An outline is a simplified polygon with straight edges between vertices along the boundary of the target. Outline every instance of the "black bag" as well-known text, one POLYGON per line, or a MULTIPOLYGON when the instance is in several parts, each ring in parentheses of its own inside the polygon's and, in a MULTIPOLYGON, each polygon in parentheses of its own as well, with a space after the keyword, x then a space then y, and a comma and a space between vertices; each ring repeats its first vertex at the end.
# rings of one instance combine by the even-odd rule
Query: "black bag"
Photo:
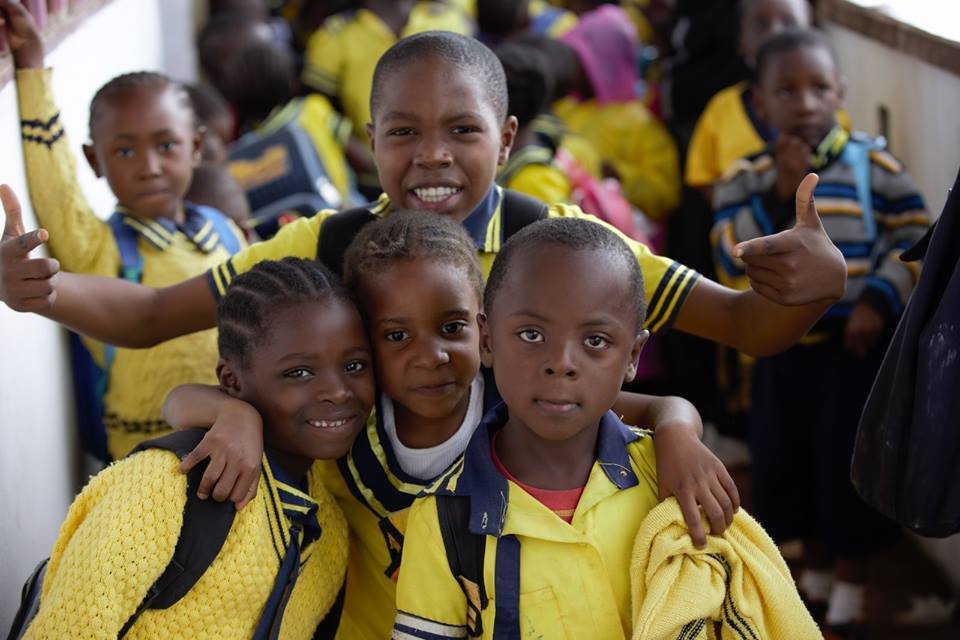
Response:
POLYGON ((861 497, 880 512, 923 536, 947 536, 960 531, 960 187, 960 174, 938 221, 920 242, 900 257, 905 260, 915 260, 926 254, 921 276, 888 348, 861 417, 852 463, 851 478, 861 497))
MULTIPOLYGON (((161 575, 148 591, 143 601, 118 634, 118 638, 124 637, 142 613, 148 609, 167 609, 181 599, 200 578, 216 557, 225 542, 236 513, 233 503, 199 499, 196 494, 207 464, 206 460, 187 473, 187 498, 182 526, 172 559, 161 575)), ((9 633, 8 640, 16 640, 22 637, 39 608, 42 585, 48 559, 43 559, 24 585, 21 601, 9 633)), ((129 455, 148 449, 160 449, 174 452, 181 458, 194 449, 206 433, 202 428, 174 432, 159 438, 141 443, 129 455)))

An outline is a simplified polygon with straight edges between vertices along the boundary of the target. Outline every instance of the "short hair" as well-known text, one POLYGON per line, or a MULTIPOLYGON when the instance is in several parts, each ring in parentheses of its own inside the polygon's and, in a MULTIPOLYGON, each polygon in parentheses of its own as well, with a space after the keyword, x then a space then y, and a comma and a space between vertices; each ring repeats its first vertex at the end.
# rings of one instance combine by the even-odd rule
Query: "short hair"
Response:
POLYGON ((270 333, 272 317, 280 311, 302 303, 324 301, 328 299, 354 304, 352 296, 332 272, 319 262, 288 257, 278 261, 261 261, 250 270, 237 276, 232 282, 217 307, 218 347, 220 357, 236 363, 244 369, 248 366, 252 349, 266 340, 270 333))
POLYGON ((230 60, 225 65, 221 79, 223 95, 235 106, 241 122, 252 120, 264 120, 276 106, 283 105, 296 96, 298 88, 298 80, 296 72, 296 61, 292 52, 282 44, 277 42, 254 42, 245 46, 230 60))
POLYGON ((522 0, 477 0, 476 5, 477 25, 479 33, 483 36, 498 38, 507 38, 523 26, 526 21, 525 14, 528 10, 529 2, 522 0))
POLYGON ((224 167, 205 163, 194 168, 190 187, 183 199, 196 204, 213 207, 224 214, 240 227, 245 228, 251 217, 250 207, 244 190, 224 167))
POLYGON ((200 124, 206 124, 213 120, 224 115, 231 117, 230 109, 227 102, 217 89, 208 84, 203 83, 185 84, 184 88, 188 94, 197 119, 200 124))
POLYGON ((197 36, 197 50, 200 67, 214 86, 222 90, 223 72, 228 62, 243 48, 251 43, 243 38, 249 36, 253 29, 260 25, 269 26, 261 17, 242 11, 226 11, 212 15, 200 30, 197 36))
POLYGON ((135 91, 146 90, 158 93, 169 90, 176 92, 179 103, 189 113, 195 127, 196 125, 196 116, 190 97, 184 87, 164 74, 148 71, 140 71, 123 74, 115 77, 102 86, 95 94, 90 105, 88 126, 92 140, 94 125, 101 115, 107 104, 116 99, 120 96, 135 91))
POLYGON ((805 48, 822 49, 828 53, 836 68, 837 60, 831 44, 823 33, 816 29, 810 28, 805 29, 795 28, 789 28, 771 37, 762 44, 757 53, 756 60, 756 79, 757 83, 761 82, 764 73, 772 60, 784 54, 805 48))
POLYGON ((347 286, 357 294, 360 300, 364 300, 364 283, 396 262, 425 258, 463 270, 479 303, 483 298, 483 276, 475 246, 463 227, 449 218, 435 213, 407 210, 398 210, 383 218, 365 225, 350 244, 345 255, 344 266, 344 280, 347 286))
POLYGON ((428 31, 403 38, 388 49, 379 60, 374 71, 370 101, 371 114, 376 114, 383 99, 384 86, 388 79, 411 64, 433 59, 442 60, 473 79, 482 86, 498 120, 506 119, 508 102, 506 80, 503 68, 496 56, 490 49, 474 38, 444 31, 428 31))
POLYGON ((510 273, 517 255, 542 247, 552 246, 565 248, 575 251, 587 251, 605 254, 621 261, 626 271, 629 295, 633 302, 632 308, 636 316, 636 329, 639 334, 645 320, 646 303, 643 279, 636 257, 622 238, 605 226, 585 219, 569 218, 553 218, 539 221, 525 227, 507 241, 495 259, 484 293, 484 311, 489 317, 494 307, 496 297, 510 273))
POLYGON ((550 76, 552 80, 552 93, 544 98, 547 105, 567 95, 574 89, 580 64, 578 55, 572 46, 562 41, 542 35, 526 34, 511 39, 511 43, 526 46, 539 52, 547 62, 550 76))
POLYGON ((496 48, 495 52, 504 69, 507 83, 509 105, 508 112, 516 117, 521 127, 528 124, 544 111, 548 104, 546 99, 554 94, 553 79, 550 67, 545 54, 529 46, 515 43, 506 43, 496 48))

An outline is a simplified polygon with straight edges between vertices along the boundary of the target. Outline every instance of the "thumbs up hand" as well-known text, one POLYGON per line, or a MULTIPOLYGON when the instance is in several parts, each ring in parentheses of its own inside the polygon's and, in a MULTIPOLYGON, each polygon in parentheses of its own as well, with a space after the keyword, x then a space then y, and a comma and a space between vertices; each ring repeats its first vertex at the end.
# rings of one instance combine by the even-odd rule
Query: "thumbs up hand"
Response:
POLYGON ((796 192, 796 222, 793 228, 779 233, 742 242, 734 247, 733 255, 744 262, 751 286, 757 293, 778 304, 790 306, 837 300, 842 297, 845 290, 847 268, 842 254, 825 233, 815 206, 813 192, 820 178, 815 174, 808 174, 801 182, 796 192))
POLYGON ((0 185, 0 196, 5 216, 5 222, 0 245, 0 299, 17 312, 38 312, 51 308, 55 299, 54 278, 60 268, 56 260, 44 258, 29 258, 30 252, 48 240, 48 233, 43 228, 26 234, 23 227, 20 204, 13 190, 7 185, 0 185))

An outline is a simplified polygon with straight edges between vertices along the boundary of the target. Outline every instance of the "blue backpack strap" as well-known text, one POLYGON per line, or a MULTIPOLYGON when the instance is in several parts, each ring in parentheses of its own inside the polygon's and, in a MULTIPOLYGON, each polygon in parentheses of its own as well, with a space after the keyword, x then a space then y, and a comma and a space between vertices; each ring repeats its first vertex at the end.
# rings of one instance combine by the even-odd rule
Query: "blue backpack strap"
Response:
POLYGON ((132 282, 141 283, 143 274, 143 259, 138 246, 138 235, 136 231, 124 222, 124 214, 116 211, 107 221, 110 227, 120 254, 121 263, 119 277, 132 282))
POLYGON ((202 205, 190 204, 191 208, 204 218, 204 220, 211 223, 215 232, 219 237, 219 244, 231 255, 238 253, 242 247, 240 242, 229 223, 229 219, 223 213, 216 209, 211 207, 202 205))
POLYGON ((863 220, 871 242, 875 240, 877 236, 876 221, 874 215, 871 181, 871 173, 872 167, 869 155, 871 150, 884 148, 883 141, 851 136, 842 153, 841 158, 853 170, 858 201, 861 207, 863 220))

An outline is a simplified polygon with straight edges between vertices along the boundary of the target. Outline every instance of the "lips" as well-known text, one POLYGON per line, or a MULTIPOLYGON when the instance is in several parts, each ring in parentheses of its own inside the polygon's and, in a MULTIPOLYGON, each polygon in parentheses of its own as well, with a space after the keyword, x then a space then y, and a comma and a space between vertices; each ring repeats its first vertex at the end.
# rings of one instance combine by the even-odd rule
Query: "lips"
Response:
POLYGON ((546 413, 559 416, 571 414, 580 408, 580 404, 570 399, 553 399, 535 398, 534 401, 539 408, 546 413))
POLYGON ((352 424, 357 418, 356 414, 351 415, 327 417, 328 418, 316 418, 306 419, 305 421, 309 426, 322 431, 335 432, 344 430, 352 424))
POLYGON ((415 393, 426 396, 443 396, 453 392, 457 387, 456 381, 450 381, 446 382, 416 386, 413 389, 415 393))
POLYGON ((457 201, 464 191, 463 187, 457 185, 447 184, 432 184, 428 185, 419 185, 412 188, 408 191, 411 195, 416 208, 432 210, 445 210, 450 208, 457 201))

